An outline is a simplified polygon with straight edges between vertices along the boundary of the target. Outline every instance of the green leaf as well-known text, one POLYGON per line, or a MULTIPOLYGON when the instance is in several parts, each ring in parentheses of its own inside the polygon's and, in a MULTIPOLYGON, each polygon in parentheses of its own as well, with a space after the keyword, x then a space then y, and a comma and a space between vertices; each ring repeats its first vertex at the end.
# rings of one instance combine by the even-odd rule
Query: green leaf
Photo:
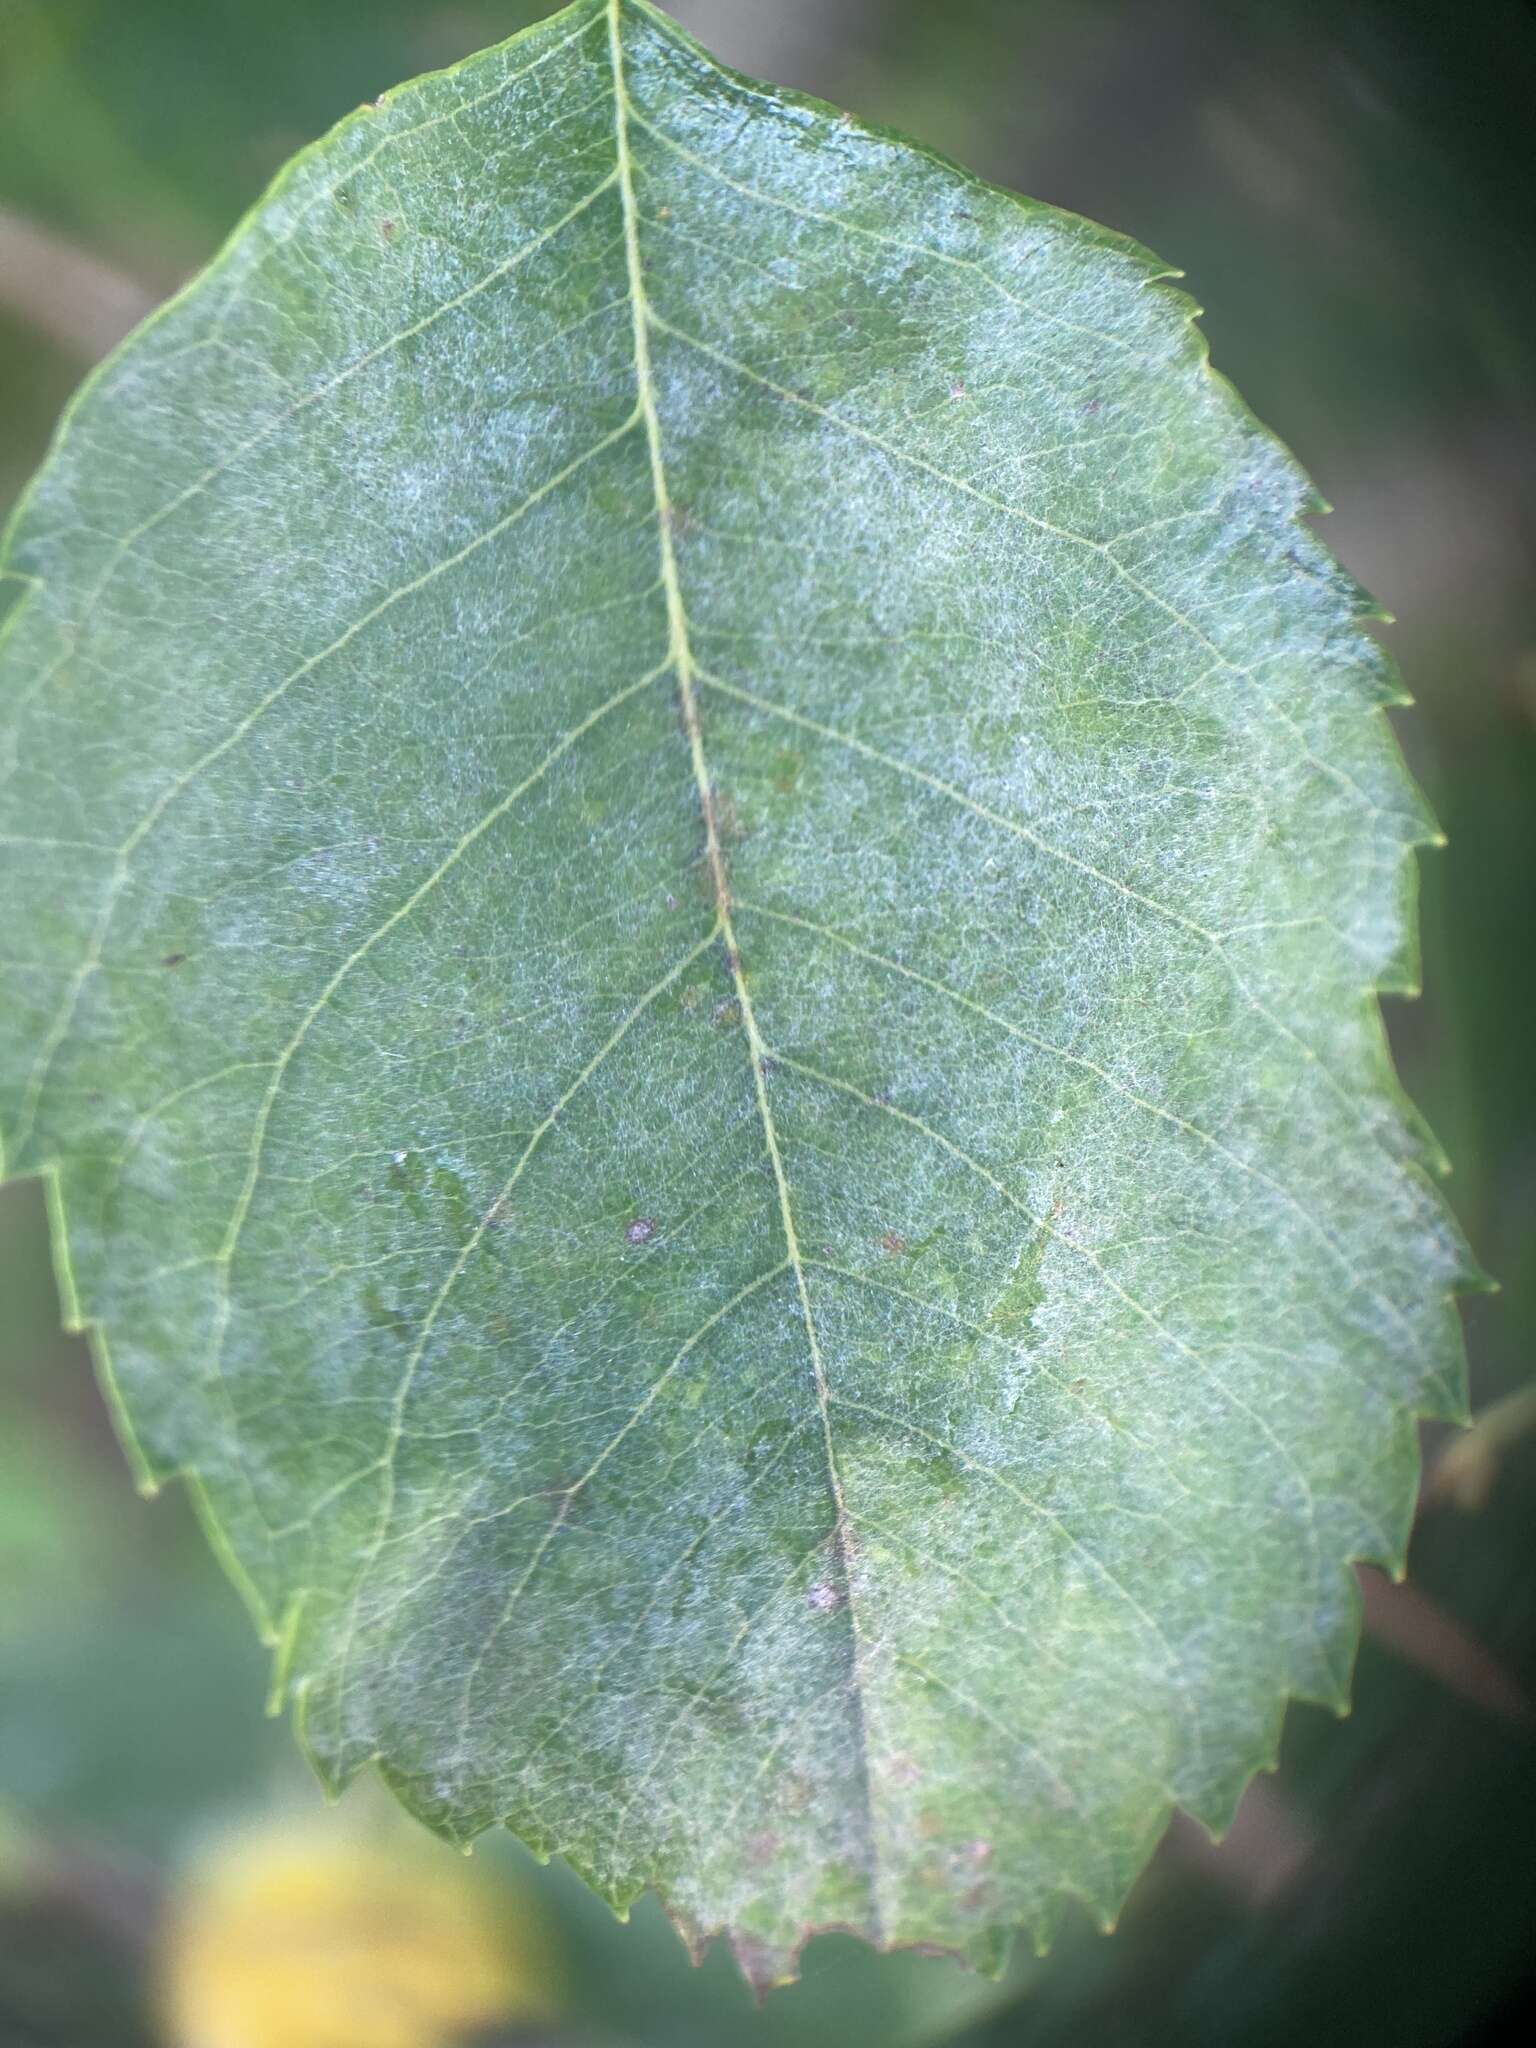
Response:
POLYGON ((1020 1921, 1044 1938, 1070 1897, 1112 1915, 1176 1802, 1217 1827, 1273 1745, 1288 1694, 1343 1703, 1357 1626, 1351 1558, 1400 1559, 1416 1480, 1414 1416, 1461 1409, 1453 1288, 1471 1276, 1390 1067, 1373 990, 1413 983, 1412 849, 1431 832, 1380 711, 1396 694, 1357 597, 1303 525, 1308 486, 1215 377, 1163 266, 1111 233, 992 190, 897 138, 724 72, 643 0, 584 0, 513 42, 362 111, 292 166, 217 261, 87 387, 12 530, 3 672, 10 1009, 2 1066, 10 1171, 49 1173, 73 1281, 144 1483, 186 1473, 330 1781, 375 1760, 415 1811, 459 1838, 501 1819, 622 1902, 651 1880, 692 1930, 725 1928, 761 1978, 827 1923, 993 1962, 1020 1921))

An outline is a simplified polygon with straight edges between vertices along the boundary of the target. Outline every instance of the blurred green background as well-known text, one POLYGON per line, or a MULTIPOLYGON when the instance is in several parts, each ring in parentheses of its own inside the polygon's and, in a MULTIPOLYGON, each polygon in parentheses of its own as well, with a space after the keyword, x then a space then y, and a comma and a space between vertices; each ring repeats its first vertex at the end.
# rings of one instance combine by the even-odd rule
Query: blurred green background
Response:
MULTIPOLYGON (((695 1970, 649 1901, 621 1928, 568 1877, 491 1841, 467 1867, 360 1792, 326 1816, 282 1729, 261 1716, 265 1661, 176 1489, 152 1505, 133 1496, 79 1342, 60 1333, 39 1188, 0 1192, 0 2045, 411 2048, 453 2037, 610 2043, 912 2044, 1457 2043, 1503 2038, 1520 2013, 1536 1949, 1536 1167, 1536 17, 1512 0, 676 0, 675 12, 725 58, 904 128, 998 180, 1126 229, 1188 272, 1219 364, 1337 504, 1326 538, 1399 620, 1388 637, 1419 705, 1399 729, 1450 839, 1422 863, 1426 997, 1388 1017, 1404 1076, 1456 1162, 1451 1197, 1502 1294, 1465 1305, 1479 1430, 1453 1447, 1433 1440, 1407 1587, 1371 1580, 1354 1715, 1293 1710, 1279 1775, 1259 1782, 1221 1849, 1177 1824, 1112 1937, 1075 1927, 1045 1962, 1022 1956, 998 1987, 925 1957, 874 1958, 843 1937, 812 1944, 804 1982, 755 2009, 724 1953, 695 1970), (284 1969, 329 1985, 331 2015, 304 2019, 284 1969), (438 1942, 431 1901, 456 1899, 462 1948, 438 1942)), ((0 509, 19 491, 74 383, 130 322, 205 259, 286 156, 366 97, 509 34, 544 9, 536 0, 0 0, 0 509)))

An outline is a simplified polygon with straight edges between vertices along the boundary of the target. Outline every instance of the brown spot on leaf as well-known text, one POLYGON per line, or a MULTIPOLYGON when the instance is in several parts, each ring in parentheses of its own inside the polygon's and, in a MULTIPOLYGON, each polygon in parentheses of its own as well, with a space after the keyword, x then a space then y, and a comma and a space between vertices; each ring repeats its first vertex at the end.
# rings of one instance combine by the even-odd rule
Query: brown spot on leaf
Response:
MULTIPOLYGON (((789 1981, 784 1969, 780 1952, 739 1928, 730 1930, 727 1938, 731 1952, 749 1986, 760 2004, 768 1992, 789 1981)), ((707 1943, 702 1938, 689 1944, 696 1965, 702 1961, 707 1943)))
POLYGON ((825 1580, 819 1580, 809 1588, 807 1596, 808 1603, 815 1612, 835 1612, 844 1605, 846 1596, 841 1588, 825 1580))
POLYGON ((908 1248, 907 1241, 895 1231, 887 1231, 880 1240, 881 1248, 890 1256, 899 1256, 905 1254, 908 1248))
POLYGON ((380 221, 379 231, 383 239, 387 242, 393 240, 396 232, 396 222, 390 218, 386 218, 380 221))
POLYGON ((160 963, 163 968, 174 969, 184 963, 188 956, 184 951, 175 951, 163 956, 160 963))
POLYGON ((639 1245, 648 1242, 656 1233, 658 1227, 654 1219, 647 1217, 636 1217, 625 1228, 625 1240, 631 1245, 639 1245))

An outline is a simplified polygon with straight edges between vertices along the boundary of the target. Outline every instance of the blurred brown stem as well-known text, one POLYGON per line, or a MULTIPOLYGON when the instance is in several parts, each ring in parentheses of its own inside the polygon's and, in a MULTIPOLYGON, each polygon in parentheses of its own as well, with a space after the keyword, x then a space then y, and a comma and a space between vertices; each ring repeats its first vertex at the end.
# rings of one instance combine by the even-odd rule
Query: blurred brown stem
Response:
POLYGON ((1522 1688, 1485 1646, 1454 1617, 1411 1582, 1397 1582, 1373 1567, 1357 1567, 1365 1631, 1389 1651, 1409 1662, 1484 1711, 1525 1728, 1536 1718, 1522 1688))
POLYGON ((1506 1450, 1528 1432, 1536 1428, 1536 1382, 1517 1390, 1479 1413, 1467 1431, 1453 1439, 1438 1456, 1426 1479, 1423 1494, 1424 1505, 1449 1503, 1465 1511, 1481 1511, 1491 1495, 1506 1450))
POLYGON ((0 207, 0 309, 12 313, 84 363, 96 363, 155 306, 156 294, 137 281, 36 223, 0 207))

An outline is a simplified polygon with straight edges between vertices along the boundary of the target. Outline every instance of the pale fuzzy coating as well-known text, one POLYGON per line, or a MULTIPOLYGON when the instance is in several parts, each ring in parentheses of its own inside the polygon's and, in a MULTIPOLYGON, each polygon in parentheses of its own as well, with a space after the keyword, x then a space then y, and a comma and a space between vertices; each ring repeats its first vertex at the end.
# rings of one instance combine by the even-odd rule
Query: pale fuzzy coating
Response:
POLYGON ((50 1173, 74 1317, 89 1324, 143 1484, 185 1470, 332 1783, 374 1760, 418 1812, 461 1839, 500 1819, 622 1903, 651 1880, 695 1935, 723 1926, 765 1980, 822 1924, 995 1961, 1019 1922, 1046 1936, 1067 1897, 1112 1916, 1176 1801, 1218 1828, 1273 1745, 1287 1695, 1344 1701, 1357 1625, 1350 1559, 1399 1560, 1416 1479, 1414 1415, 1460 1412, 1462 1358, 1450 1291, 1475 1275, 1426 1171, 1436 1156, 1394 1082, 1372 990, 1416 981, 1411 847, 1432 833, 1380 711, 1396 689, 1354 592, 1306 528, 1307 483, 1216 377, 1163 266, 1105 230, 992 190, 897 138, 722 71, 643 0, 585 0, 505 46, 387 97, 296 161, 215 264, 92 380, 12 526, 0 682, 8 1000, 0 1079, 10 1170, 50 1173))

